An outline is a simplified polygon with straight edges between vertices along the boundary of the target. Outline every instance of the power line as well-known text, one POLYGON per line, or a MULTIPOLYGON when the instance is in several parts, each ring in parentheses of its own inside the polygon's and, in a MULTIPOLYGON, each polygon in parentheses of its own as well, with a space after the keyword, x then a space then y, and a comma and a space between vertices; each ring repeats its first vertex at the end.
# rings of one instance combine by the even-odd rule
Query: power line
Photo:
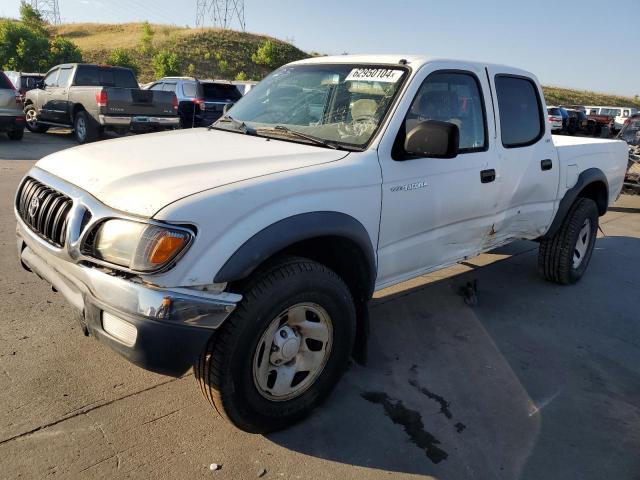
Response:
POLYGON ((44 20, 53 25, 60 25, 61 21, 58 0, 30 0, 28 2, 33 9, 40 14, 43 19, 44 20))
POLYGON ((207 22, 207 17, 211 20, 214 26, 224 29, 230 29, 235 23, 244 32, 246 27, 245 20, 245 4, 244 0, 196 0, 196 27, 204 28, 207 22))

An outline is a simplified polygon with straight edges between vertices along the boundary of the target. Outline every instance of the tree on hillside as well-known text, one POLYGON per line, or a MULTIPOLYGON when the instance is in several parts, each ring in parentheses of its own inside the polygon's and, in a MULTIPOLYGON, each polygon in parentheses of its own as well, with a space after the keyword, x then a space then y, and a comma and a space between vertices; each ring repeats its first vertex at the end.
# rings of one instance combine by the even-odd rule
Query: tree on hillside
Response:
POLYGON ((143 31, 140 42, 141 42, 142 48, 143 53, 150 53, 153 48, 152 42, 153 40, 154 32, 150 25, 148 21, 145 21, 142 27, 143 31))
POLYGON ((121 48, 114 48, 107 59, 107 63, 111 65, 124 67, 132 69, 137 75, 139 71, 139 67, 137 63, 125 49, 121 48))
POLYGON ((41 14, 30 5, 23 1, 21 1, 20 10, 20 18, 22 23, 27 27, 36 32, 38 32, 46 36, 49 36, 48 30, 48 26, 47 22, 43 19, 41 14))
POLYGON ((286 43, 276 42, 270 40, 266 40, 251 57, 252 61, 256 64, 266 66, 272 69, 277 68, 291 61, 299 59, 294 46, 286 43))
POLYGON ((49 60, 50 66, 54 66, 58 64, 67 63, 80 63, 83 61, 82 52, 76 44, 65 38, 57 36, 52 40, 50 48, 50 58, 49 60))
POLYGON ((164 49, 155 54, 152 59, 152 64, 156 78, 159 78, 167 76, 176 76, 181 74, 180 63, 177 54, 168 50, 164 49))
POLYGON ((49 41, 47 37, 38 32, 33 30, 22 23, 6 20, 0 22, 0 68, 7 70, 34 71, 46 71, 49 67, 50 62, 49 41))

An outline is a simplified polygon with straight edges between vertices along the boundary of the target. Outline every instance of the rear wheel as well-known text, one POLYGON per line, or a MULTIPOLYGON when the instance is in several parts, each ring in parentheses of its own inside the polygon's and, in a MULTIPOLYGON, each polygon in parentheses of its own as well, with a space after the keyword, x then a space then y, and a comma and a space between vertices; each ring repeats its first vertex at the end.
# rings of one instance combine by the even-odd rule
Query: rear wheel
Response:
POLYGON ((37 120, 37 112, 34 105, 28 105, 25 109, 26 124, 26 128, 31 132, 36 133, 45 133, 49 128, 48 126, 39 124, 37 120))
POLYGON ((563 284, 571 284, 577 282, 584 274, 591 258, 596 239, 599 218, 597 206, 593 200, 580 197, 571 208, 558 232, 552 238, 544 239, 540 242, 538 265, 539 271, 543 277, 552 282, 563 284))
POLYGON ((263 433, 283 428, 301 419, 326 398, 347 366, 355 334, 355 307, 348 288, 336 274, 321 264, 301 258, 291 258, 280 262, 256 276, 247 286, 243 300, 232 315, 213 336, 195 366, 195 372, 204 396, 220 414, 239 428, 248 432, 263 433))
POLYGON ((81 144, 92 142, 98 140, 100 133, 100 129, 99 127, 86 111, 80 111, 75 115, 74 122, 74 136, 77 142, 81 144))
POLYGON ((9 139, 16 141, 18 141, 22 139, 24 134, 24 128, 20 128, 20 129, 7 132, 9 139))

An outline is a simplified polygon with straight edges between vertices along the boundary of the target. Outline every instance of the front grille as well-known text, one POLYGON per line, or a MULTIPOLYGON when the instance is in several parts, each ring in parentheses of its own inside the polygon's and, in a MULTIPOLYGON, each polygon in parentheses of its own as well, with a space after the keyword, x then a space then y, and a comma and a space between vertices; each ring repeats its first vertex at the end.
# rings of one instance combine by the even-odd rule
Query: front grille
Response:
POLYGON ((60 247, 64 246, 68 215, 72 205, 72 200, 65 195, 30 177, 27 177, 20 188, 16 200, 16 207, 21 218, 35 233, 54 246, 60 247))

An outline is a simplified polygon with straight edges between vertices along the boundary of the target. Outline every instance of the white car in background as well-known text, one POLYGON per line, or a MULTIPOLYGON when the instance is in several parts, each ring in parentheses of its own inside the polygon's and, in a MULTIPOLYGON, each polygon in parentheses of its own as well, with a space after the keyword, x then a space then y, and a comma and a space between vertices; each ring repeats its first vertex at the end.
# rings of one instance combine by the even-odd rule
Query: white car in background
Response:
POLYGON ((552 132, 560 132, 563 128, 563 121, 561 113, 560 108, 556 107, 547 107, 548 119, 549 124, 550 123, 552 132))

